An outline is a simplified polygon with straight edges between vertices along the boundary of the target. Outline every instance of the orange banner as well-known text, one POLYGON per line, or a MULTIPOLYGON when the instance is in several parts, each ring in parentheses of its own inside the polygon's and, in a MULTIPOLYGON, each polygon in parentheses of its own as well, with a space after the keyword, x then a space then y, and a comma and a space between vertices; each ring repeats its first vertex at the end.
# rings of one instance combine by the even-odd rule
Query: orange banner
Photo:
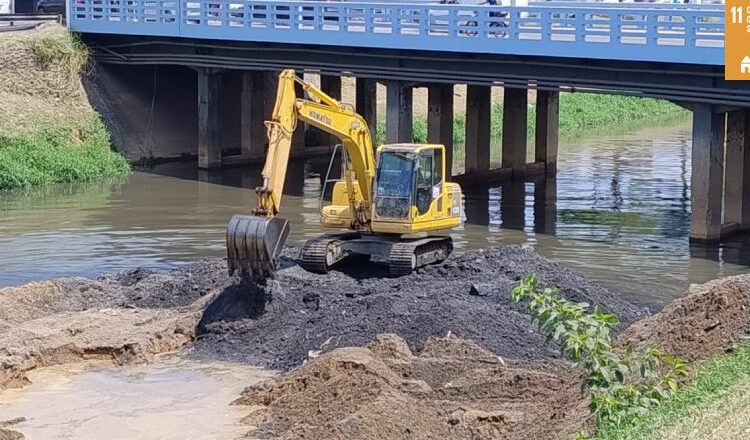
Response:
POLYGON ((730 80, 750 80, 750 0, 726 0, 725 11, 725 79, 730 80))

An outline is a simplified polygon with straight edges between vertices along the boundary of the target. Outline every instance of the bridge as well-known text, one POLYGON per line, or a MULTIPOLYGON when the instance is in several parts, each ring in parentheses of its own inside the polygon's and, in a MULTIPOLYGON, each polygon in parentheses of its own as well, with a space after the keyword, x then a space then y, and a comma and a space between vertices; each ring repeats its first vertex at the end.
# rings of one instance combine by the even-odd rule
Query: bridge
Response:
POLYGON ((356 107, 375 128, 375 87, 377 82, 387 85, 386 140, 392 142, 412 140, 411 92, 414 87, 429 88, 428 140, 443 143, 452 151, 453 84, 467 84, 466 148, 464 181, 554 172, 557 155, 558 97, 560 91, 626 94, 672 100, 693 112, 692 239, 713 240, 750 225, 750 83, 724 80, 724 5, 627 4, 559 2, 533 2, 526 6, 457 5, 407 1, 347 2, 226 0, 73 0, 68 2, 69 28, 82 34, 101 65, 187 66, 197 71, 198 166, 208 168, 263 157, 263 116, 268 112, 269 91, 274 91, 272 71, 290 67, 300 71, 321 73, 321 87, 336 98, 341 96, 341 75, 357 77, 356 107), (504 86, 504 110, 501 169, 490 169, 490 87, 504 86), (220 102, 229 99, 233 87, 238 97, 240 154, 227 155, 221 139, 226 127, 220 102), (526 135, 528 90, 536 90, 535 161, 528 164, 526 135))

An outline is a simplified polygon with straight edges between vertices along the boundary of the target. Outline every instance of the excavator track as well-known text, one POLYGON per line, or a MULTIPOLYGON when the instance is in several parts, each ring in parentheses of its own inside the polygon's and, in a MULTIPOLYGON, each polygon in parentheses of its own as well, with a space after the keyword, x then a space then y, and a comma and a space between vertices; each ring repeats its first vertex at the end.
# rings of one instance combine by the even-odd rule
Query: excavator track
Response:
POLYGON ((301 250, 301 266, 305 269, 311 272, 325 274, 331 266, 350 255, 350 252, 342 249, 342 244, 348 240, 355 239, 361 236, 357 233, 343 233, 345 234, 327 235, 306 241, 301 250))
POLYGON ((322 236, 321 238, 313 239, 306 241, 301 250, 301 265, 304 269, 314 273, 324 274, 328 272, 327 256, 328 250, 328 246, 333 240, 322 236))
POLYGON ((408 275, 417 267, 416 265, 417 259, 415 253, 417 245, 410 243, 394 243, 391 249, 388 260, 389 264, 389 269, 391 276, 397 276, 408 275))
POLYGON ((407 242, 393 243, 389 256, 389 269, 391 276, 401 276, 410 274, 415 269, 434 263, 439 262, 447 258, 453 250, 452 241, 450 237, 426 237, 428 238, 407 242))

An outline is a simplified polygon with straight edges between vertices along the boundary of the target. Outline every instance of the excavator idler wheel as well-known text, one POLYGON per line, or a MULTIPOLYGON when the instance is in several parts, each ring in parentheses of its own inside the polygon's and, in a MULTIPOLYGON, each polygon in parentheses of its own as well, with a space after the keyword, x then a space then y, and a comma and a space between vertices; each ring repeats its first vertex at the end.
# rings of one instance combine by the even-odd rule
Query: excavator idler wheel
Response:
POLYGON ((271 218, 256 216, 236 215, 231 218, 226 232, 228 269, 231 276, 237 272, 244 278, 248 278, 257 281, 261 281, 274 276, 276 265, 276 261, 286 241, 289 231, 289 225, 286 219, 275 217, 271 218))

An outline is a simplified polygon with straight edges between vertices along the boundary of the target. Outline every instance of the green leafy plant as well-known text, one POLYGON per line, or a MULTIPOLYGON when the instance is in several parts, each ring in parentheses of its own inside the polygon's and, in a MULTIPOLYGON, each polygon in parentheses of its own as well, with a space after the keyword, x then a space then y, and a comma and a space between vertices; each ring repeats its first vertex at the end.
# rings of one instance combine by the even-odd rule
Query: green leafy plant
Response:
POLYGON ((687 366, 684 361, 664 354, 655 348, 650 348, 643 353, 634 353, 631 347, 619 352, 612 347, 611 331, 619 322, 614 314, 604 312, 595 307, 591 309, 589 304, 568 301, 551 288, 539 289, 537 277, 529 274, 511 293, 511 299, 515 304, 524 300, 532 314, 532 318, 549 340, 559 342, 562 351, 577 365, 585 369, 588 375, 582 384, 582 389, 590 393, 590 406, 598 427, 605 425, 620 426, 638 419, 650 410, 671 397, 678 389, 678 378, 687 374, 687 366))

